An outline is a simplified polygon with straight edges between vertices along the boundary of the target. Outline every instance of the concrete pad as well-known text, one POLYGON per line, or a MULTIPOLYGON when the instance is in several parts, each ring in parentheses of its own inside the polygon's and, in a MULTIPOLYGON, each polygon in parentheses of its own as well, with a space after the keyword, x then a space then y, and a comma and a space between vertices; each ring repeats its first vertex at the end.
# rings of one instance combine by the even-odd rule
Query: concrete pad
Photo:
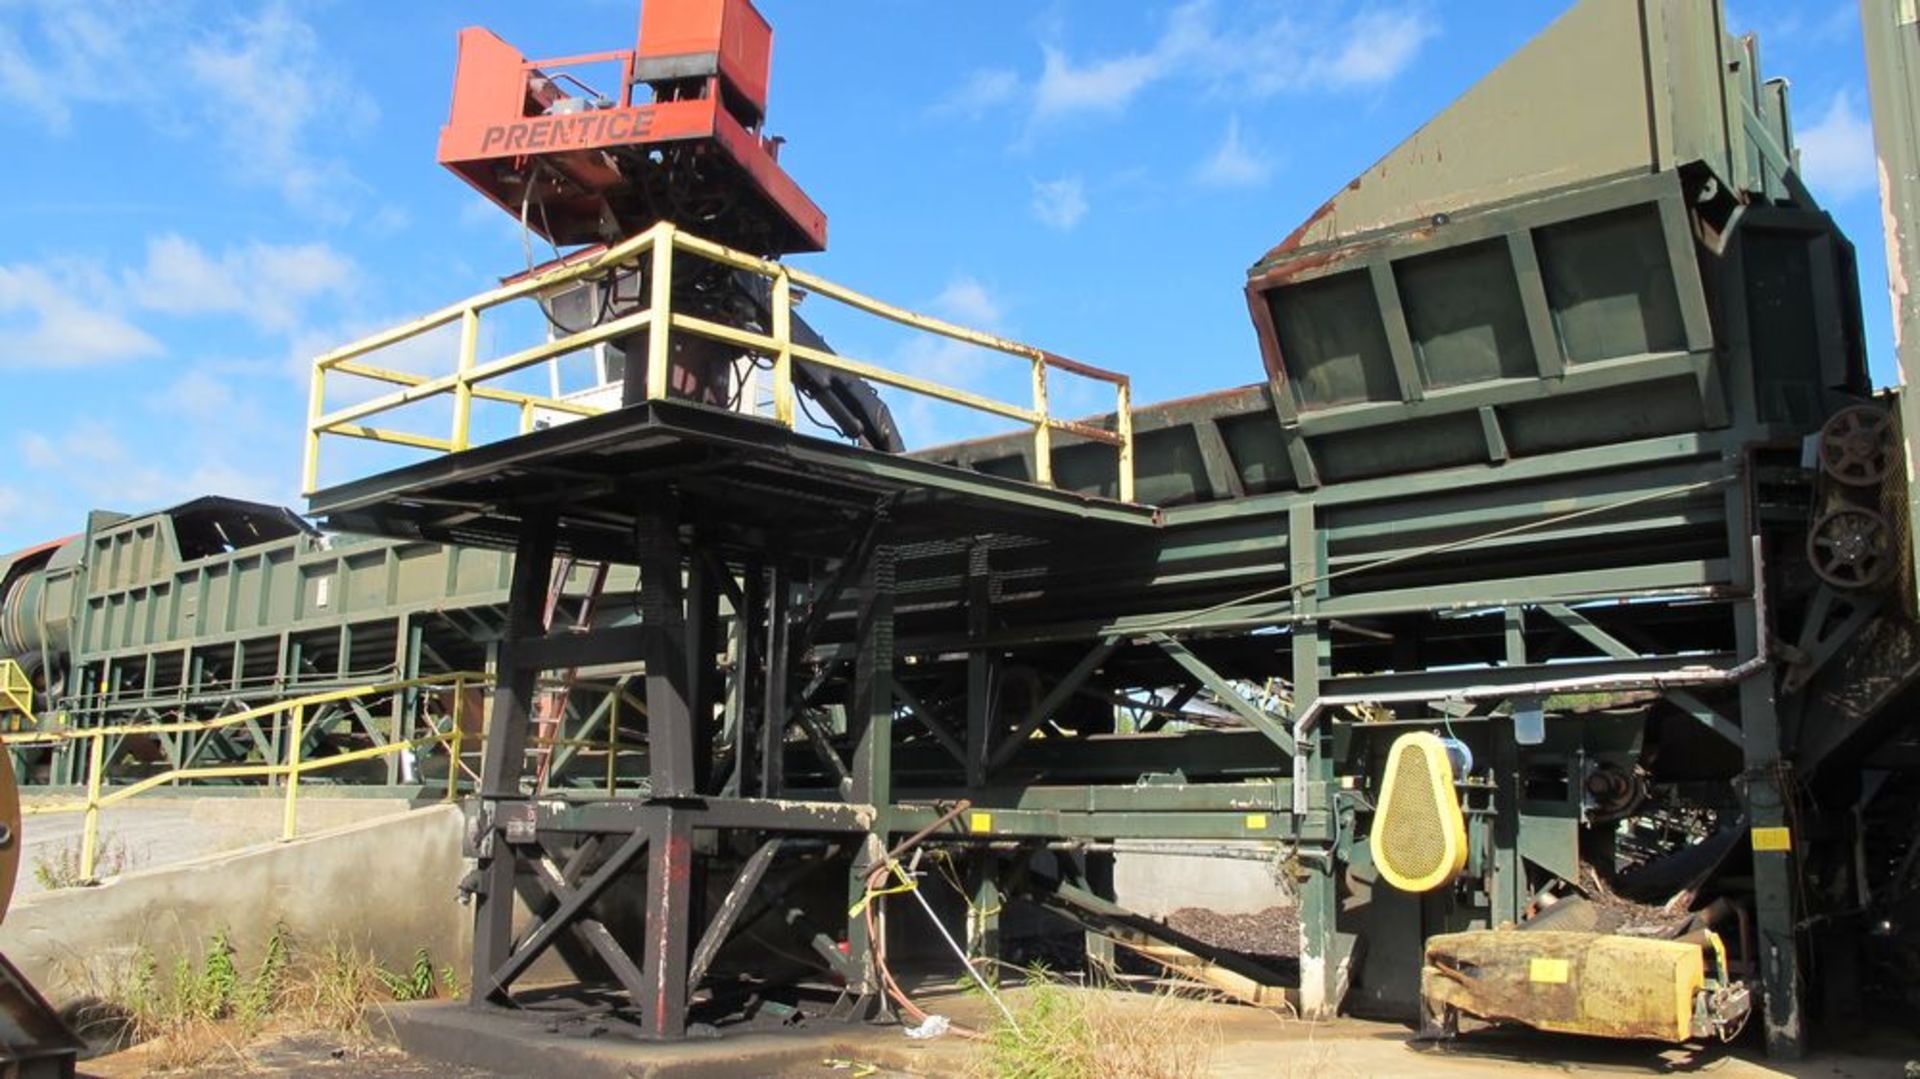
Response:
POLYGON ((838 1074, 825 1062, 845 1059, 878 1066, 882 1074, 959 1075, 965 1070, 967 1047, 953 1037, 925 1043, 905 1039, 900 1028, 823 1023, 800 1032, 759 1032, 668 1043, 643 1043, 607 1021, 561 1021, 538 1012, 477 1009, 463 1003, 429 1002, 388 1007, 384 1020, 393 1040, 408 1056, 460 1067, 483 1068, 502 1076, 566 1076, 570 1079, 754 1079, 838 1074))
MULTIPOLYGON (((816 1021, 800 1031, 747 1033, 673 1043, 647 1043, 632 1036, 630 1026, 602 1017, 560 1018, 557 1014, 431 1002, 395 1006, 384 1012, 386 1032, 409 1056, 516 1076, 566 1075, 571 1079, 745 1079, 764 1076, 845 1076, 826 1062, 850 1061, 877 1066, 883 1074, 960 1076, 971 1071, 974 1045, 952 1034, 928 1043, 908 1040, 899 1026, 865 1026, 816 1021)), ((1428 1077, 1594 1077, 1649 1076, 1698 1071, 1722 1079, 1771 1079, 1786 1076, 1862 1079, 1900 1075, 1907 1046, 1831 1055, 1775 1066, 1749 1050, 1715 1046, 1680 1047, 1551 1036, 1530 1032, 1488 1031, 1437 1048, 1417 1049, 1404 1026, 1350 1019, 1318 1024, 1243 1006, 1195 1003, 1197 1021, 1211 1023, 1219 1034, 1205 1073, 1221 1079, 1284 1079, 1331 1076, 1340 1079, 1424 1079, 1428 1077)), ((922 995, 921 1006, 980 1029, 986 1025, 991 1004, 976 995, 922 995)), ((1125 1009, 1154 1007, 1150 996, 1103 992, 1104 1005, 1125 1009)), ((1023 991, 1015 988, 1006 994, 1017 1009, 1023 991)))

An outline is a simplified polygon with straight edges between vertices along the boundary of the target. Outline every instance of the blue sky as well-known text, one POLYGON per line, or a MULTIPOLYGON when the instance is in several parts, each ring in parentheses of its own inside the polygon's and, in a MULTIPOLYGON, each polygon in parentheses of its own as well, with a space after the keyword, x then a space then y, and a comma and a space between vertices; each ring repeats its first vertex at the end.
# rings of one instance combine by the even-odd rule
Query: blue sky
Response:
MULTIPOLYGON (((207 492, 295 503, 307 359, 320 350, 487 287, 525 264, 516 225, 434 164, 460 26, 485 24, 535 57, 628 47, 637 18, 633 0, 595 0, 566 6, 501 3, 232 3, 213 0, 0 0, 0 135, 11 149, 0 192, 0 551, 77 530, 90 507, 143 511, 207 492)), ((1261 369, 1240 289, 1245 268, 1325 198, 1553 19, 1559 3, 1257 0, 977 2, 759 0, 777 30, 769 129, 789 138, 781 161, 830 216, 830 251, 797 263, 861 290, 1132 374, 1141 403, 1256 381, 1261 369)), ((1791 79, 1806 173, 1858 246, 1877 379, 1891 381, 1893 365, 1862 52, 1854 4, 1740 0, 1729 23, 1760 33, 1766 69, 1791 79)), ((957 359, 836 322, 825 329, 842 350, 926 369, 957 359)))

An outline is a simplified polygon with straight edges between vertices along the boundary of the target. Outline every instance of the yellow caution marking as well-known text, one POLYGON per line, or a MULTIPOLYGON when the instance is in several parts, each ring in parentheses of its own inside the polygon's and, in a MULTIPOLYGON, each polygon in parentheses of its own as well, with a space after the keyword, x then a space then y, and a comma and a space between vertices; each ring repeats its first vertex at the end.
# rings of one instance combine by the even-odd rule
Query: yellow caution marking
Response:
POLYGON ((969 816, 969 831, 973 833, 987 833, 993 831, 993 819, 991 813, 983 812, 972 812, 969 816))
POLYGON ((1265 830, 1268 826, 1268 816, 1263 813, 1250 813, 1245 816, 1245 828, 1249 830, 1265 830))
POLYGON ((1792 840, 1790 828, 1782 826, 1754 827, 1751 831, 1752 848, 1757 852, 1786 852, 1792 850, 1792 840))
POLYGON ((1529 981, 1534 983, 1549 984, 1566 984, 1570 976, 1570 962, 1564 958, 1532 957, 1529 963, 1529 981))

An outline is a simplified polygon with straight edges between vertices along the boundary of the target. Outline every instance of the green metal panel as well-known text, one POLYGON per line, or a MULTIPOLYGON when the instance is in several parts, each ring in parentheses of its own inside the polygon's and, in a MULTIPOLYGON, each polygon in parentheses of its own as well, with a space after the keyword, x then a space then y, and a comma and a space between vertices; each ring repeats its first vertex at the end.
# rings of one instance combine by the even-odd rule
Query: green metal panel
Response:
POLYGON ((1669 262, 1657 212, 1651 204, 1644 204, 1545 226, 1534 233, 1548 301, 1566 361, 1573 364, 1650 354, 1683 351, 1687 347, 1674 283, 1675 267, 1669 262))
POLYGON ((1502 378, 1532 378, 1539 368, 1533 352, 1515 271, 1502 241, 1490 239, 1400 261, 1395 267, 1410 333, 1429 383, 1438 387, 1502 378))
POLYGON ((1289 370, 1303 409, 1363 401, 1399 401, 1386 331, 1366 272, 1349 271, 1269 294, 1282 351, 1289 359, 1289 370))

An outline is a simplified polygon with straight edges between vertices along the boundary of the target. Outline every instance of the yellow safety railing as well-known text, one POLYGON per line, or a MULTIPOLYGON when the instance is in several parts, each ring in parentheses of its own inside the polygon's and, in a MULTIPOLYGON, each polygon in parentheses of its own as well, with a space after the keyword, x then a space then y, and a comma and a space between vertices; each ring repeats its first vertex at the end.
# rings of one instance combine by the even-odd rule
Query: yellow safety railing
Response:
POLYGON ((1118 495, 1125 502, 1135 497, 1130 383, 1125 375, 1081 364, 1040 349, 902 309, 801 271, 707 241, 663 222, 636 237, 322 355, 312 367, 303 490, 311 495, 319 485, 321 436, 342 436, 441 452, 463 451, 472 445, 474 400, 517 405, 522 433, 532 429, 536 409, 586 416, 606 411, 590 404, 487 385, 505 376, 664 323, 669 332, 647 334, 647 401, 668 397, 671 332, 688 333, 738 346, 745 352, 773 360, 773 418, 790 429, 796 425, 792 364, 802 361, 1028 425, 1032 430, 1036 482, 1052 485, 1051 438, 1056 430, 1115 447, 1118 457, 1118 495), (796 292, 816 294, 900 325, 1020 359, 1030 366, 1031 399, 1024 403, 1006 402, 798 343, 791 333, 796 292), (482 363, 478 355, 482 312, 620 267, 638 267, 645 261, 648 308, 482 363), (672 309, 676 254, 684 254, 765 277, 771 283, 771 333, 757 333, 672 309), (1114 430, 1055 417, 1049 405, 1049 377, 1055 371, 1111 384, 1117 397, 1114 430), (460 337, 452 371, 432 377, 362 363, 367 355, 457 323, 460 337), (370 418, 447 394, 453 398, 451 430, 445 438, 366 424, 370 418), (399 388, 328 413, 329 376, 343 376, 399 388))
POLYGON ((85 812, 80 863, 81 879, 94 880, 101 810, 155 789, 185 781, 221 778, 260 778, 284 781, 283 839, 296 837, 301 777, 309 773, 438 745, 450 747, 446 799, 454 799, 463 773, 470 781, 479 778, 464 764, 460 704, 468 687, 489 684, 489 675, 459 672, 311 694, 204 720, 26 732, 0 736, 0 746, 10 749, 86 742, 88 760, 85 798, 81 801, 23 805, 23 815, 85 812), (286 718, 283 760, 178 768, 145 777, 124 787, 105 790, 107 741, 115 737, 209 731, 281 716, 286 718), (303 747, 308 711, 351 699, 440 686, 453 690, 446 728, 418 738, 367 747, 321 758, 304 758, 303 747))
MULTIPOLYGON (((435 746, 447 747, 449 764, 443 800, 454 802, 463 783, 477 786, 481 776, 465 763, 470 741, 484 745, 485 733, 467 734, 462 725, 463 702, 467 689, 490 687, 493 679, 484 673, 456 672, 316 693, 203 720, 59 730, 39 730, 0 735, 0 749, 17 749, 86 742, 88 758, 85 798, 74 802, 23 804, 24 816, 85 812, 80 863, 81 880, 93 881, 98 848, 99 816, 103 809, 156 789, 189 780, 255 778, 281 781, 284 804, 282 838, 289 841, 298 835, 298 802, 303 775, 435 746), (123 787, 105 790, 107 740, 127 736, 209 731, 281 716, 285 719, 283 760, 178 768, 147 776, 123 787), (317 758, 306 758, 303 745, 309 713, 329 704, 429 687, 452 690, 448 711, 429 734, 317 758)), ((576 747, 606 750, 605 789, 609 797, 617 790, 622 702, 642 716, 646 708, 619 686, 575 682, 575 688, 601 688, 612 695, 606 739, 529 737, 528 748, 576 747)))
POLYGON ((18 716, 30 720, 33 716, 33 685, 25 670, 14 659, 0 659, 0 721, 14 721, 18 716))

